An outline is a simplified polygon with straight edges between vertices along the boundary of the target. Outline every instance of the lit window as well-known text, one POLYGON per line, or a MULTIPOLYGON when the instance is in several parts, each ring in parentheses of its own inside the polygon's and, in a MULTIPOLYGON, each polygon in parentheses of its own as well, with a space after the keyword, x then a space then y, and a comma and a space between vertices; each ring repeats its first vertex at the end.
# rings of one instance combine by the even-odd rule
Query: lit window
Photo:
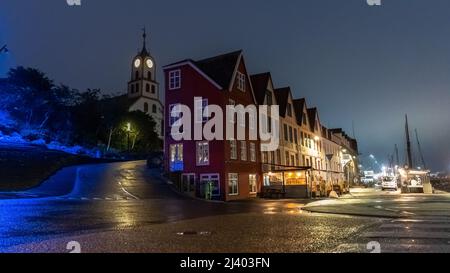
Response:
POLYGON ((209 165, 209 143, 207 142, 197 142, 197 166, 204 166, 209 165))
POLYGON ((170 170, 173 171, 181 171, 184 169, 183 166, 183 144, 172 144, 174 145, 170 145, 170 170))
POLYGON ((246 82, 245 75, 243 73, 239 72, 237 74, 237 89, 244 92, 246 91, 246 82))
POLYGON ((256 162, 256 144, 254 143, 250 143, 250 161, 255 162, 256 162))
POLYGON ((231 195, 237 195, 239 194, 238 185, 238 174, 236 173, 229 173, 228 176, 228 194, 231 195))
POLYGON ((249 174, 249 192, 252 193, 256 193, 257 191, 257 183, 256 176, 255 174, 251 174, 250 176, 249 174))
POLYGON ((179 70, 169 71, 169 90, 179 89, 181 86, 181 71, 179 70))
POLYGON ((236 160, 237 158, 237 141, 235 140, 230 140, 230 159, 232 159, 236 160))
POLYGON ((241 160, 243 161, 247 161, 247 148, 246 141, 241 141, 241 160))

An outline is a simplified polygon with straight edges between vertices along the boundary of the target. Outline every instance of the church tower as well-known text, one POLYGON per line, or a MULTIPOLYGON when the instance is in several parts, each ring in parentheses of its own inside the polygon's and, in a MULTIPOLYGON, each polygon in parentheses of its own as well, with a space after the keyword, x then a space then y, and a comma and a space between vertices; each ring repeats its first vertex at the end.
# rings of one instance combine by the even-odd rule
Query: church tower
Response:
POLYGON ((159 88, 159 84, 156 80, 156 62, 147 49, 146 41, 147 35, 145 29, 143 31, 143 45, 142 50, 132 59, 131 77, 128 83, 128 97, 131 102, 130 111, 137 111, 139 110, 151 116, 156 123, 155 130, 162 139, 163 135, 163 117, 164 109, 160 99, 159 88))

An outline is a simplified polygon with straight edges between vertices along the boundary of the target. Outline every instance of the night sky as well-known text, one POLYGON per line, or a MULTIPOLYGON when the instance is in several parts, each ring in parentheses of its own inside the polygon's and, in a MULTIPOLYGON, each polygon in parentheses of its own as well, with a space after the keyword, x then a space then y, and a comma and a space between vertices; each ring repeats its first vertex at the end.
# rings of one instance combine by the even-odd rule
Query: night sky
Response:
POLYGON ((0 75, 10 67, 19 65, 39 68, 57 81, 78 89, 100 88, 106 93, 125 92, 130 73, 131 59, 141 46, 141 29, 145 24, 150 34, 150 50, 160 66, 186 58, 198 59, 243 48, 250 73, 271 71, 276 87, 291 86, 295 97, 307 97, 308 106, 318 106, 322 122, 329 127, 342 127, 352 136, 352 120, 363 157, 373 153, 380 162, 386 162, 388 154, 393 153, 395 143, 400 145, 400 156, 404 159, 404 114, 409 113, 411 129, 418 128, 421 138, 426 160, 433 170, 450 169, 450 7, 449 0, 382 0, 382 7, 369 7, 364 0, 263 0, 232 0, 222 1, 200 0, 161 1, 141 0, 82 0, 82 7, 69 7, 64 0, 0 0, 0 47, 7 42, 11 51, 9 55, 0 57, 0 75))

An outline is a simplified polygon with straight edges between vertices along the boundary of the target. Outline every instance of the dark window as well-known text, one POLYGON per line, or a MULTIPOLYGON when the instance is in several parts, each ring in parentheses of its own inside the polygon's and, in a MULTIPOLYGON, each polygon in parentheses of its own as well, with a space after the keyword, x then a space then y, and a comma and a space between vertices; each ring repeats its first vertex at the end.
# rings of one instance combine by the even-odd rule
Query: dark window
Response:
POLYGON ((152 78, 152 74, 149 70, 147 73, 147 78, 150 79, 152 78))
POLYGON ((140 90, 140 86, 138 82, 136 85, 136 92, 139 92, 140 90))
POLYGON ((293 142, 293 129, 290 125, 289 127, 289 140, 292 144, 293 142))
POLYGON ((151 88, 152 94, 155 94, 156 92, 155 84, 154 86, 153 84, 151 88))
POLYGON ((153 105, 152 107, 152 111, 153 113, 157 113, 157 109, 156 105, 153 105))
POLYGON ((139 79, 139 71, 136 71, 135 74, 135 78, 136 80, 139 79))
POLYGON ((288 138, 288 127, 285 123, 284 125, 284 137, 285 141, 286 141, 290 140, 288 138))
POLYGON ((269 105, 269 106, 273 104, 273 99, 272 94, 269 90, 266 94, 267 98, 267 105, 269 105))
POLYGON ((289 102, 287 106, 287 112, 289 117, 292 117, 292 106, 289 102))
POLYGON ((144 103, 144 112, 147 113, 149 109, 149 107, 148 103, 144 103))
POLYGON ((148 84, 146 84, 146 92, 150 92, 150 85, 148 84))
POLYGON ((135 91, 135 87, 133 83, 131 86, 131 93, 134 93, 135 91))

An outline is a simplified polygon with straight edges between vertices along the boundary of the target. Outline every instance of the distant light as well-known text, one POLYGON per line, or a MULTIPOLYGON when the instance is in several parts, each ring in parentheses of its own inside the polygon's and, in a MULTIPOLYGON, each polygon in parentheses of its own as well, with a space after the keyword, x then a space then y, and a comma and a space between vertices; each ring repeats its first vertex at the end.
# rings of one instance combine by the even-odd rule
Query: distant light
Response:
POLYGON ((315 141, 319 141, 320 139, 320 137, 316 136, 314 138, 315 141))
POLYGON ((347 149, 343 149, 342 151, 343 153, 347 153, 347 149))
POLYGON ((373 159, 376 157, 372 154, 370 154, 370 157, 373 159))
POLYGON ((130 132, 131 130, 131 123, 127 123, 127 131, 130 132))

